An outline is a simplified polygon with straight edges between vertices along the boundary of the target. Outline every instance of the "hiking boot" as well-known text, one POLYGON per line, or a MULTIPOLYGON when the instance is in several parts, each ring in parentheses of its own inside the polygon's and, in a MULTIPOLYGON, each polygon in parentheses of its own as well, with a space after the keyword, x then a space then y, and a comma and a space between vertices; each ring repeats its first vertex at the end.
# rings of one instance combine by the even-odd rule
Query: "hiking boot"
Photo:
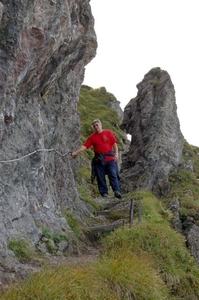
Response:
POLYGON ((100 195, 103 197, 108 197, 108 194, 106 193, 100 195))
POLYGON ((114 191, 114 197, 119 198, 119 199, 123 197, 122 196, 120 192, 118 191, 114 191))

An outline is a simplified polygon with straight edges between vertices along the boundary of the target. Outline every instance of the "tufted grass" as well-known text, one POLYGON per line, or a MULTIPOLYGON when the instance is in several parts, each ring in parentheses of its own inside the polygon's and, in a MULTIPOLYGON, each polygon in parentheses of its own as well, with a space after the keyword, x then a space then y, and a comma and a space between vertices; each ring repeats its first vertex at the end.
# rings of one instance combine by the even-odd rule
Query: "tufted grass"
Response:
POLYGON ((185 141, 183 151, 182 163, 189 161, 191 161, 193 165, 193 172, 184 168, 179 168, 169 175, 169 180, 171 187, 170 192, 167 197, 168 200, 175 196, 178 199, 180 206, 179 210, 181 218, 186 218, 188 215, 194 218, 196 222, 199 221, 198 213, 199 211, 199 155, 198 157, 199 151, 199 147, 194 146, 190 145, 185 141))
POLYGON ((127 252, 116 258, 103 256, 94 262, 71 267, 61 265, 53 269, 49 268, 45 268, 40 272, 33 275, 30 279, 23 283, 12 288, 0 296, 0 299, 19 300, 25 299, 54 300, 70 299, 83 300, 93 299, 100 300, 105 299, 109 300, 122 299, 134 299, 134 296, 139 295, 139 299, 147 300, 151 299, 166 299, 167 291, 165 286, 158 273, 152 266, 148 259, 142 255, 137 254, 133 255, 127 252))
POLYGON ((67 300, 65 299, 74 300, 106 300, 125 300, 129 299, 148 300, 177 300, 181 299, 192 300, 199 299, 199 269, 186 247, 184 238, 169 226, 170 214, 163 205, 161 201, 156 198, 150 192, 140 191, 130 195, 142 202, 142 223, 134 222, 132 227, 126 226, 119 228, 101 240, 101 249, 97 259, 79 264, 64 263, 54 268, 46 266, 26 280, 9 286, 8 290, 1 293, 0 300, 67 300))
POLYGON ((34 256, 35 258, 36 253, 31 247, 30 249, 30 245, 29 241, 26 240, 21 238, 13 238, 9 240, 8 245, 8 249, 14 252, 15 256, 21 260, 22 261, 30 261, 34 256))

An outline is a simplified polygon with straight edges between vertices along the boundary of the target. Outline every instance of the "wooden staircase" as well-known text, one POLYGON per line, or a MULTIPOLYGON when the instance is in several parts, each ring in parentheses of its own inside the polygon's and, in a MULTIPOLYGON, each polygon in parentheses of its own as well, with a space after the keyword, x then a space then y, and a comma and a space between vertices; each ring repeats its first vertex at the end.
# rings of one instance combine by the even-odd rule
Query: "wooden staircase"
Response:
POLYGON ((99 209, 94 212, 92 220, 88 222, 88 227, 84 228, 84 233, 88 236, 90 240, 98 240, 102 236, 107 234, 119 227, 126 225, 132 226, 134 221, 134 216, 141 223, 141 202, 131 198, 125 197, 121 199, 117 199, 113 197, 104 198, 100 197, 93 200, 99 205, 99 209))

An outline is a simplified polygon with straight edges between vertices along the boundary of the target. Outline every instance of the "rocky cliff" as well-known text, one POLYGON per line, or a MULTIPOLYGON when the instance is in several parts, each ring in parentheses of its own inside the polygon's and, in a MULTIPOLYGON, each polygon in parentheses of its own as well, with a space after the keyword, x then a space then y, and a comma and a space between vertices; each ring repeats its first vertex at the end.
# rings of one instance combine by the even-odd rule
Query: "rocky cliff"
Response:
MULTIPOLYGON (((21 268, 21 274, 26 267, 18 264, 12 252, 8 250, 10 241, 19 238, 30 242, 30 246, 45 252, 45 244, 43 239, 44 229, 49 235, 55 233, 64 235, 68 238, 58 245, 60 251, 65 252, 75 251, 74 233, 67 219, 63 217, 65 211, 72 212, 80 223, 87 217, 91 215, 85 202, 80 201, 75 182, 76 171, 75 162, 71 157, 69 151, 79 147, 80 122, 77 106, 80 88, 84 77, 84 68, 96 54, 97 43, 94 28, 94 21, 88 0, 15 0, 11 1, 3 0, 0 3, 0 169, 0 280, 2 269, 5 276, 5 270, 16 272, 21 268)), ((140 189, 152 190, 157 196, 164 195, 168 190, 168 176, 171 171, 180 165, 184 140, 180 128, 177 112, 174 87, 168 73, 156 67, 148 72, 142 81, 137 85, 138 93, 136 97, 129 102, 124 111, 124 117, 116 99, 111 99, 107 106, 117 111, 118 117, 122 121, 121 128, 132 137, 129 149, 123 154, 121 169, 121 186, 124 192, 140 189)), ((197 241, 198 228, 195 224, 186 236, 190 247, 194 248, 197 253, 199 248, 197 241)), ((176 211, 175 228, 181 232, 182 224, 179 214, 179 202, 175 202, 176 211)), ((124 140, 121 134, 120 139, 124 140)))
POLYGON ((171 170, 179 165, 182 155, 184 139, 180 129, 175 98, 175 90, 168 73, 158 68, 154 68, 147 73, 142 81, 137 85, 138 91, 137 96, 128 103, 124 110, 124 116, 121 128, 127 133, 131 135, 131 144, 129 150, 123 156, 121 171, 121 186, 125 192, 141 189, 151 190, 157 195, 165 194, 168 189, 168 175, 171 170))
MULTIPOLYGON (((0 248, 1 265, 6 265, 6 258, 9 253, 7 246, 11 239, 19 237, 30 241, 33 246, 40 241, 42 234, 42 228, 47 228, 49 232, 64 232, 69 236, 73 234, 71 229, 62 215, 62 208, 70 209, 75 212, 77 216, 81 217, 89 214, 85 205, 80 200, 75 186, 74 177, 73 159, 67 154, 71 147, 76 147, 78 142, 80 124, 77 109, 77 105, 80 87, 84 77, 84 66, 95 56, 97 45, 94 29, 94 21, 90 7, 89 0, 34 0, 30 1, 22 0, 1 0, 0 5, 0 153, 0 248)), ((65 247, 69 247, 69 243, 65 243, 65 247)))

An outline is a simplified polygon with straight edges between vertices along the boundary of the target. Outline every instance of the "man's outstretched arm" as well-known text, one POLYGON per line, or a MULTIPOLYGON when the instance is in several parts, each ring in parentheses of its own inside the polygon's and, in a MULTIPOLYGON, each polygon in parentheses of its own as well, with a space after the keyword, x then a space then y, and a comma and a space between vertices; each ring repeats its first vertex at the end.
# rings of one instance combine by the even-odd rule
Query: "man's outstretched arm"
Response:
POLYGON ((74 157, 75 156, 80 152, 85 151, 83 150, 88 149, 83 145, 81 145, 77 150, 72 152, 71 155, 74 157))

